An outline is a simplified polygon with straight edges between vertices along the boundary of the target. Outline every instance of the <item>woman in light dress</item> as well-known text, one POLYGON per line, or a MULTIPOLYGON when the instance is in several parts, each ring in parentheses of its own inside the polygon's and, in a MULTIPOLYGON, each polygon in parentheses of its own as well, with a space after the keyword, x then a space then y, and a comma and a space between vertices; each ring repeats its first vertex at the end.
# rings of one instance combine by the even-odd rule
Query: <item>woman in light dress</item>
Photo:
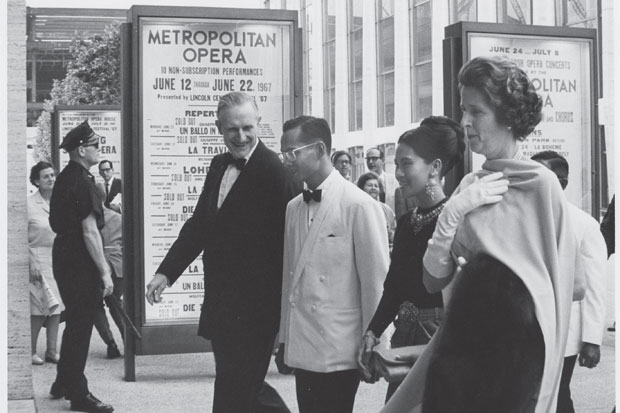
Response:
POLYGON ((30 175, 30 182, 39 189, 27 198, 28 224, 29 256, 30 287, 31 295, 31 336, 32 364, 39 365, 44 363, 43 359, 37 354, 37 345, 38 337, 41 327, 45 326, 47 334, 47 346, 44 358, 46 362, 58 363, 57 339, 60 320, 60 314, 64 308, 52 270, 52 248, 55 236, 49 224, 49 203, 56 177, 55 169, 52 164, 42 161, 32 167, 30 175))

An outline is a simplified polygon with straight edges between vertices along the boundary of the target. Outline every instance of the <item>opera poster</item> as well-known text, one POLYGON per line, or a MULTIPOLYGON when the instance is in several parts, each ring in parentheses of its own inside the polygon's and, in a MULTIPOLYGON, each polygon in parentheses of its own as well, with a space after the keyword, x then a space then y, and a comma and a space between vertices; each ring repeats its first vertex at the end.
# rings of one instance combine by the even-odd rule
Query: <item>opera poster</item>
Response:
MULTIPOLYGON (((570 202, 590 213, 592 208, 591 150, 592 142, 592 124, 591 63, 592 43, 586 39, 548 37, 544 36, 470 33, 468 37, 469 47, 469 58, 480 56, 505 56, 524 69, 542 98, 543 106, 543 118, 536 128, 521 145, 524 155, 529 156, 541 151, 553 150, 567 158, 570 167, 569 182, 565 192, 570 202)), ((473 154, 472 163, 473 170, 480 169, 484 159, 481 155, 473 154)))
MULTIPOLYGON (((215 123, 219 98, 231 91, 244 91, 255 99, 261 116, 258 136, 271 150, 278 150, 282 124, 293 115, 291 88, 292 65, 290 61, 291 23, 283 22, 195 18, 153 18, 140 18, 139 32, 140 90, 142 146, 144 215, 144 252, 145 288, 185 222, 190 216, 201 192, 210 162, 214 156, 227 150, 215 123)), ((145 305, 145 322, 162 321, 196 322, 199 317, 204 295, 202 259, 200 255, 186 270, 173 286, 165 290, 162 302, 155 306, 145 305)))

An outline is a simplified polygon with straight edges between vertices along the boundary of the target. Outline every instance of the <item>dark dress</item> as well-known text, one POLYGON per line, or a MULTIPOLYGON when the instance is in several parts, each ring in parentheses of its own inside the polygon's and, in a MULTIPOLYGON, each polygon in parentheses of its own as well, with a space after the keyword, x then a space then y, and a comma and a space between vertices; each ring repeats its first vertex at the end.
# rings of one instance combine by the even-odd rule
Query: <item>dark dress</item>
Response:
MULTIPOLYGON (((437 222, 437 216, 432 217, 419 228, 414 228, 412 217, 416 210, 405 213, 398 221, 395 234, 390 266, 384 284, 384 291, 377 309, 369 325, 368 329, 378 337, 383 333, 390 323, 394 322, 396 329, 391 341, 392 348, 421 344, 426 344, 438 326, 443 305, 441 292, 432 294, 428 293, 423 284, 423 258, 429 240, 432 236, 437 222)), ((417 210, 418 214, 423 215, 443 206, 446 198, 431 208, 417 210)), ((400 383, 390 383, 386 400, 393 394, 400 383)))

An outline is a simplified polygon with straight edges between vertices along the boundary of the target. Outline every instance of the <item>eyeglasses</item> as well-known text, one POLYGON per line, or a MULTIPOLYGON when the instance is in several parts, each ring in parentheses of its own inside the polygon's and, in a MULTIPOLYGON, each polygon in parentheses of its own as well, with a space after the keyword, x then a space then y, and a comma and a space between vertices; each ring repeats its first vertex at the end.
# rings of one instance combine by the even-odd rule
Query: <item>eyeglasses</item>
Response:
POLYGON ((87 147, 92 146, 96 148, 94 149, 99 149, 99 142, 94 142, 96 143, 87 144, 83 144, 80 146, 87 147))
POLYGON ((382 158, 375 156, 368 156, 364 159, 373 161, 375 162, 380 159, 382 158))
POLYGON ((294 149, 284 152, 279 153, 278 155, 281 161, 288 160, 286 161, 292 162, 296 160, 297 158, 296 152, 300 151, 302 149, 312 146, 316 144, 321 143, 321 141, 317 141, 310 144, 294 149))
POLYGON ((352 163, 348 160, 339 160, 334 163, 337 165, 348 165, 352 163))

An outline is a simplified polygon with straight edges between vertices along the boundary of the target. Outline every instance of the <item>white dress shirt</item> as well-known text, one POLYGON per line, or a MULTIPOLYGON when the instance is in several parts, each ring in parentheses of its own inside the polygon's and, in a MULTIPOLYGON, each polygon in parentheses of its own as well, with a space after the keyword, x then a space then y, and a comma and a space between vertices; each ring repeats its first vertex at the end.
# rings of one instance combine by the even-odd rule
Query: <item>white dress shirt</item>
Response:
MULTIPOLYGON (((218 198, 217 208, 219 209, 223 203, 230 190, 239 176, 241 172, 234 164, 229 164, 222 178, 218 198)), ((251 157, 255 150, 258 144, 259 140, 257 138, 255 144, 250 151, 244 158, 247 163, 251 157)))

